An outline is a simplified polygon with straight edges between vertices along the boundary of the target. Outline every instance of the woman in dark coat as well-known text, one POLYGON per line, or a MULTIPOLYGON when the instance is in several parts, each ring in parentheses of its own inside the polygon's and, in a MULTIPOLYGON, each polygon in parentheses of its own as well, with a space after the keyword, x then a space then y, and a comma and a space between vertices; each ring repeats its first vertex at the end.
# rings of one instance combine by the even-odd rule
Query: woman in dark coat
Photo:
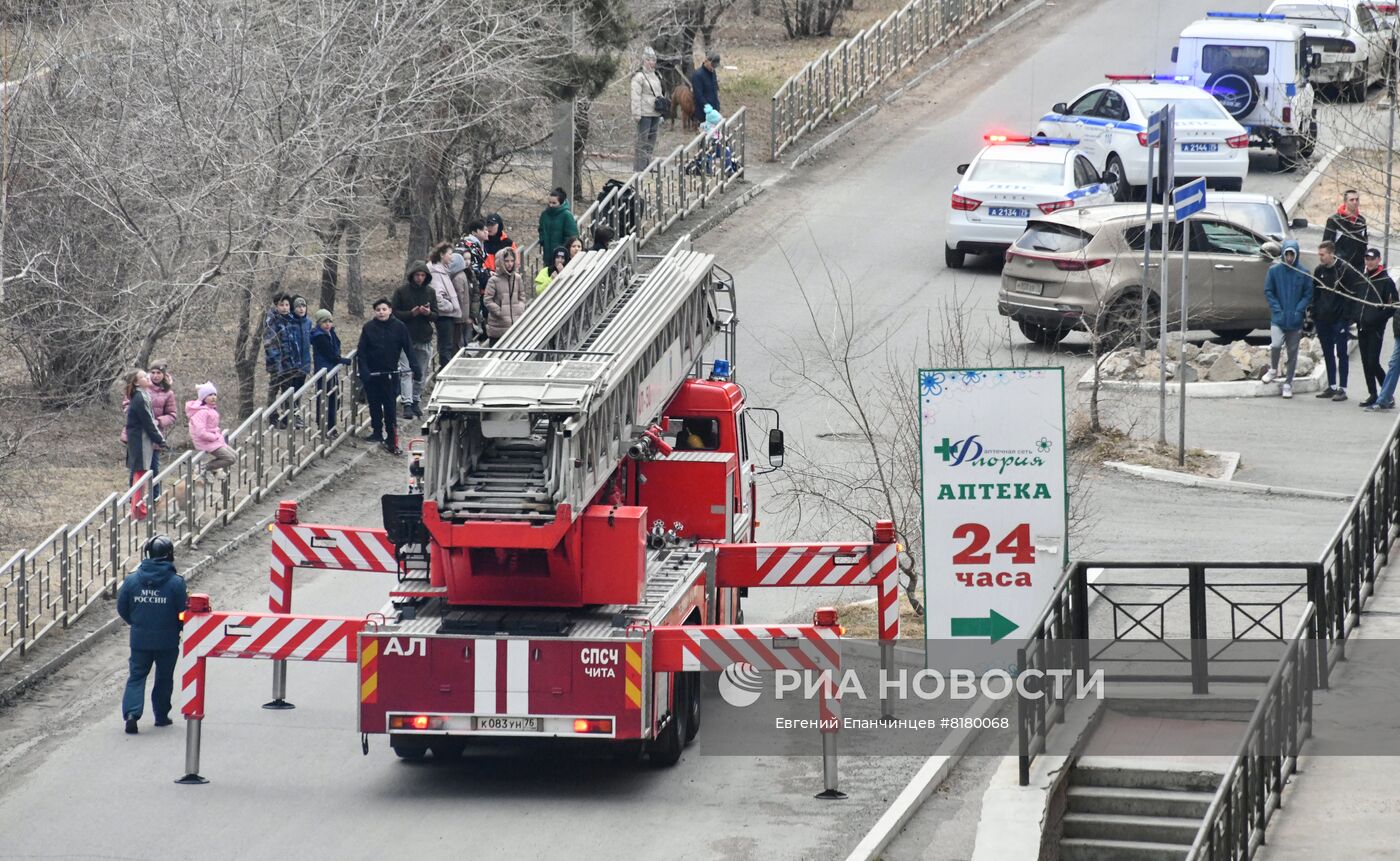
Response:
MULTIPOLYGON (((136 370, 129 374, 126 382, 125 393, 128 403, 126 414, 126 430, 127 440, 126 461, 130 475, 130 483, 135 484, 141 475, 152 468, 156 451, 165 446, 165 438, 160 429, 153 413, 149 391, 151 384, 150 376, 143 370, 136 370)), ((144 517, 146 507, 139 495, 132 498, 132 508, 138 519, 144 517)))

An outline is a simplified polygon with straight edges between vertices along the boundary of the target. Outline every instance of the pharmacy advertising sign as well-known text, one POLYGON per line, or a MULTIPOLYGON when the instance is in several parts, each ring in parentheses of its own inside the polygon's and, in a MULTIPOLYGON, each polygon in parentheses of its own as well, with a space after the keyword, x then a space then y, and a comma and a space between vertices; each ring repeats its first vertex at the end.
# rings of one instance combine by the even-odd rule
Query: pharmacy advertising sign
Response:
POLYGON ((926 625, 927 638, 995 643, 1014 634, 1016 639, 1026 636, 1047 603, 1067 558, 1067 504, 1063 368, 966 369, 920 370, 919 376, 926 625))

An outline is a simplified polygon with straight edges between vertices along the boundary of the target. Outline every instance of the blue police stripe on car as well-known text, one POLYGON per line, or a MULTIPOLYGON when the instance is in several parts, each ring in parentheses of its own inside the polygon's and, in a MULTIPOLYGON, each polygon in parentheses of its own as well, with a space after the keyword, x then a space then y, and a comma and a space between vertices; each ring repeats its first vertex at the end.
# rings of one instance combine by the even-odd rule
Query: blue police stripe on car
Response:
POLYGON ((1074 200, 1104 191, 1104 187, 1101 183, 1082 188, 1078 188, 1070 191, 1066 194, 1067 199, 1074 200))
POLYGON ((1052 114, 1043 115, 1041 122, 1081 122, 1087 125, 1100 126, 1112 129, 1119 129, 1137 132, 1144 131, 1145 127, 1140 124, 1089 117, 1052 114))

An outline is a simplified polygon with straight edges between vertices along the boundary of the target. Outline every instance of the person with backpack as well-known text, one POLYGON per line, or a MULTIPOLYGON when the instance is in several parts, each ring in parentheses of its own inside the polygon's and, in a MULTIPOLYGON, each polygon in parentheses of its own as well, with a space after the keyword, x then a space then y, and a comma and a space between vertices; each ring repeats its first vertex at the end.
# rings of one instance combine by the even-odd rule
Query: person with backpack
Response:
POLYGON ((170 726, 173 722, 170 716, 174 674, 178 658, 183 623, 180 616, 187 608, 186 583, 174 568, 175 544, 168 536, 161 534, 150 538, 143 547, 143 558, 137 569, 126 577, 117 593, 117 613, 129 626, 129 672, 122 699, 122 711, 126 734, 138 734, 138 721, 142 716, 146 681, 153 666, 156 672, 151 692, 151 702, 157 727, 170 726))
POLYGON ((631 79, 630 92, 631 113, 636 123, 633 173, 645 170, 650 163, 657 141, 662 119, 669 109, 669 100, 664 95, 661 82, 656 70, 656 52, 648 45, 643 51, 641 65, 631 79))

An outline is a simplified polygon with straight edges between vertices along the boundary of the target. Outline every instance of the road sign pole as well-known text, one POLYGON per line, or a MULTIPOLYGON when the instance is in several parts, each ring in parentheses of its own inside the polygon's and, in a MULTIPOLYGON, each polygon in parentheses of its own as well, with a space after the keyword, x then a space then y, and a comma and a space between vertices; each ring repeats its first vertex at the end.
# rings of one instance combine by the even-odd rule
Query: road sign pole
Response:
MULTIPOLYGON (((1150 230, 1153 198, 1152 191, 1154 157, 1149 146, 1147 165, 1147 183, 1145 188, 1146 214, 1144 225, 1144 248, 1142 288, 1140 292, 1140 310, 1138 344, 1140 356, 1145 356, 1148 320, 1147 279, 1150 269, 1150 230)), ((1126 182, 1125 178, 1119 181, 1126 182)))
POLYGON ((1190 215, 1180 222, 1183 244, 1180 301, 1180 335, 1177 372, 1179 387, 1179 421, 1178 464, 1184 467, 1185 416, 1186 410, 1186 360, 1185 347, 1188 324, 1189 260, 1190 234, 1190 215))
MULTIPOLYGON (((1161 191, 1162 214, 1160 234, 1161 254, 1161 264, 1159 294, 1159 443, 1166 445, 1165 415, 1166 405, 1166 355, 1165 344, 1167 332, 1167 313, 1169 305, 1166 299, 1168 291, 1168 251, 1170 243, 1170 224, 1167 217, 1172 182, 1174 178, 1174 109, 1167 105, 1161 134, 1162 168, 1158 181, 1161 191)), ((1146 190, 1151 194, 1151 187, 1146 190)))

